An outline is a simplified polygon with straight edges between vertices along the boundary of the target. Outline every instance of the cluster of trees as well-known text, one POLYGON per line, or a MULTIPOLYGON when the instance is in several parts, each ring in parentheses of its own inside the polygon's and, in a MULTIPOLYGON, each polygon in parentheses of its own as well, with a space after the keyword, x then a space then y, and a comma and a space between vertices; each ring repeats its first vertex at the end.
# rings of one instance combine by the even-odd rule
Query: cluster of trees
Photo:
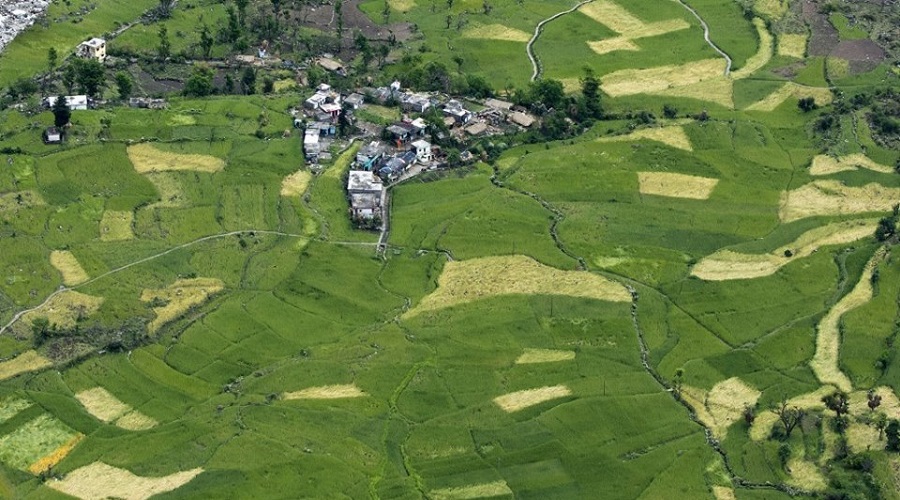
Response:
POLYGON ((534 113, 543 117, 538 136, 534 137, 535 140, 556 140, 573 136, 590 127, 597 120, 604 118, 599 87, 599 81, 590 69, 585 68, 581 83, 581 92, 577 95, 566 95, 561 81, 550 79, 543 79, 532 82, 526 89, 517 89, 513 94, 513 101, 517 104, 528 108, 534 113))
POLYGON ((112 328, 93 324, 84 324, 84 317, 80 316, 76 319, 75 327, 65 328, 50 322, 47 317, 36 317, 31 324, 32 341, 35 348, 46 347, 50 352, 62 350, 65 346, 77 343, 92 345, 96 348, 112 351, 121 351, 130 350, 140 345, 147 338, 146 321, 142 318, 128 318, 121 325, 112 328))

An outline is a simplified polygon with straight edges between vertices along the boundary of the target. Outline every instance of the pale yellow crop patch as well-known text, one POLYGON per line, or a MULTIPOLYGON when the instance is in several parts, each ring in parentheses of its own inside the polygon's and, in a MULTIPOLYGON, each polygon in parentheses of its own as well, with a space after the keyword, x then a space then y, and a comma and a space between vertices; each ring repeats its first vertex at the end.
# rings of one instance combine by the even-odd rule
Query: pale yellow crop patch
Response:
POLYGON ((876 172, 892 174, 894 170, 890 167, 878 163, 861 153, 847 155, 836 157, 828 155, 818 155, 813 158, 810 170, 810 175, 818 176, 823 175, 827 175, 844 171, 856 170, 860 168, 871 170, 876 172))
POLYGON ((645 69, 628 69, 616 71, 601 77, 603 91, 613 97, 646 93, 658 92, 676 87, 682 87, 724 75, 726 63, 723 59, 708 59, 686 63, 681 65, 668 65, 645 69))
POLYGON ((514 392, 497 397, 493 400, 495 404, 508 413, 520 411, 529 407, 537 405, 544 402, 569 396, 573 393, 566 385, 557 385, 519 391, 514 392))
POLYGON ((302 169, 285 177, 282 182, 280 194, 283 196, 301 196, 306 190, 312 177, 311 172, 302 169))
POLYGON ((820 216, 859 214, 869 212, 888 212, 900 197, 900 188, 889 188, 876 183, 872 183, 858 187, 852 187, 835 180, 818 180, 782 194, 779 215, 782 222, 789 222, 807 217, 820 216))
POLYGON ((225 286, 221 280, 213 278, 195 278, 191 279, 180 279, 164 289, 146 289, 142 292, 141 300, 145 302, 160 301, 164 304, 153 308, 157 316, 148 324, 148 329, 151 333, 156 331, 165 324, 175 320, 190 309, 205 302, 213 295, 223 290, 225 286))
POLYGON ((129 211, 118 211, 106 210, 103 214, 100 224, 100 239, 105 242, 130 240, 134 238, 133 228, 134 216, 133 212, 129 211))
POLYGON ((222 170, 225 166, 224 160, 209 155, 193 154, 182 154, 165 151, 158 149, 148 142, 127 147, 127 153, 136 171, 140 173, 184 170, 214 173, 222 170))
POLYGON ((76 285, 84 282, 88 280, 89 276, 82 267, 74 255, 70 251, 60 250, 51 251, 50 258, 51 265, 59 271, 62 276, 63 283, 68 286, 76 285))
POLYGON ((808 35, 804 34, 781 34, 778 39, 778 55, 792 57, 802 59, 806 56, 806 51, 808 35))
POLYGON ((96 500, 111 498, 120 498, 132 500, 145 500, 155 495, 174 490, 186 484, 202 473, 204 469, 198 468, 159 477, 140 477, 127 470, 115 467, 99 462, 95 462, 77 469, 65 475, 63 479, 54 479, 43 483, 49 487, 58 491, 78 498, 96 500))
POLYGON ((531 37, 529 34, 523 31, 505 26, 501 24, 491 24, 472 27, 463 32, 463 37, 465 38, 520 42, 524 43, 529 41, 531 37))
POLYGON ((638 172, 640 194, 700 200, 708 199, 719 181, 718 179, 708 178, 683 174, 660 172, 638 172))
POLYGON ((342 385, 332 385, 313 387, 294 392, 288 392, 283 394, 282 398, 286 400, 309 399, 338 399, 364 397, 367 394, 361 390, 354 384, 346 384, 342 385))

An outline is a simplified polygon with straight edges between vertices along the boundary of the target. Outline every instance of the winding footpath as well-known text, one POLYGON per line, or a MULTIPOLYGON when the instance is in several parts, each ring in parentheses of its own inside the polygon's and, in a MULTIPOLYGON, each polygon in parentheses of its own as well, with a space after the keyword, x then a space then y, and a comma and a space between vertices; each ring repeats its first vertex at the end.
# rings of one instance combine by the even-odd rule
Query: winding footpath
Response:
POLYGON ((534 53, 533 46, 542 32, 544 25, 562 16, 573 12, 582 6, 595 0, 583 0, 570 9, 556 14, 539 22, 535 29, 532 37, 526 45, 526 53, 532 64, 533 70, 531 81, 534 81, 540 77, 541 71, 540 63, 534 53))
POLYGON ((710 38, 710 32, 709 27, 700 15, 691 7, 682 0, 675 0, 686 9, 693 14, 696 19, 700 22, 704 30, 704 38, 707 44, 711 47, 723 57, 726 59, 726 68, 724 74, 727 77, 730 73, 733 62, 729 55, 716 45, 710 38))

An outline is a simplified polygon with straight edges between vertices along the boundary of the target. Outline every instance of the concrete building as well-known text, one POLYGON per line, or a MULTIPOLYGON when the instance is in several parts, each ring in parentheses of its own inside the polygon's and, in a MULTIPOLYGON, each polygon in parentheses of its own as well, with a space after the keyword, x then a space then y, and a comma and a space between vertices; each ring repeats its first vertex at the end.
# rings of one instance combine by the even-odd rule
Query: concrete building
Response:
MULTIPOLYGON (((88 97, 85 95, 77 95, 73 96, 64 96, 67 104, 71 110, 87 110, 89 106, 88 97)), ((54 106, 59 96, 49 96, 45 98, 45 105, 50 108, 54 106)))
POLYGON ((106 51, 106 41, 101 38, 93 38, 80 44, 77 49, 76 56, 87 59, 94 59, 100 62, 104 62, 107 56, 106 51))

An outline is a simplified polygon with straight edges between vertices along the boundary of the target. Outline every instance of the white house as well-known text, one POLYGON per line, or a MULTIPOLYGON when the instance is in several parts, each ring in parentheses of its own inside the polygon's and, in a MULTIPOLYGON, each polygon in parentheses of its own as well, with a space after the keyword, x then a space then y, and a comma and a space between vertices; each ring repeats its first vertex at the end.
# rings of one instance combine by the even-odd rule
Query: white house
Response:
MULTIPOLYGON (((86 95, 76 95, 74 96, 64 96, 67 104, 71 110, 88 110, 88 99, 86 95)), ((53 107, 59 97, 57 96, 48 96, 45 101, 47 106, 51 108, 53 107)))
POLYGON ((412 149, 416 154, 416 158, 420 163, 424 163, 428 162, 432 160, 431 144, 427 141, 423 140, 417 140, 412 143, 412 149))
POLYGON ((106 41, 101 38, 93 38, 85 42, 82 42, 78 47, 76 53, 78 57, 89 59, 94 59, 100 62, 104 62, 107 56, 106 51, 106 41))
POLYGON ((45 144, 57 144, 62 143, 62 132, 56 127, 50 127, 45 130, 43 137, 45 144))
POLYGON ((348 180, 347 189, 350 200, 350 212, 352 217, 356 219, 371 219, 381 215, 381 207, 383 198, 384 190, 383 184, 380 178, 370 171, 351 170, 348 175, 348 180))

